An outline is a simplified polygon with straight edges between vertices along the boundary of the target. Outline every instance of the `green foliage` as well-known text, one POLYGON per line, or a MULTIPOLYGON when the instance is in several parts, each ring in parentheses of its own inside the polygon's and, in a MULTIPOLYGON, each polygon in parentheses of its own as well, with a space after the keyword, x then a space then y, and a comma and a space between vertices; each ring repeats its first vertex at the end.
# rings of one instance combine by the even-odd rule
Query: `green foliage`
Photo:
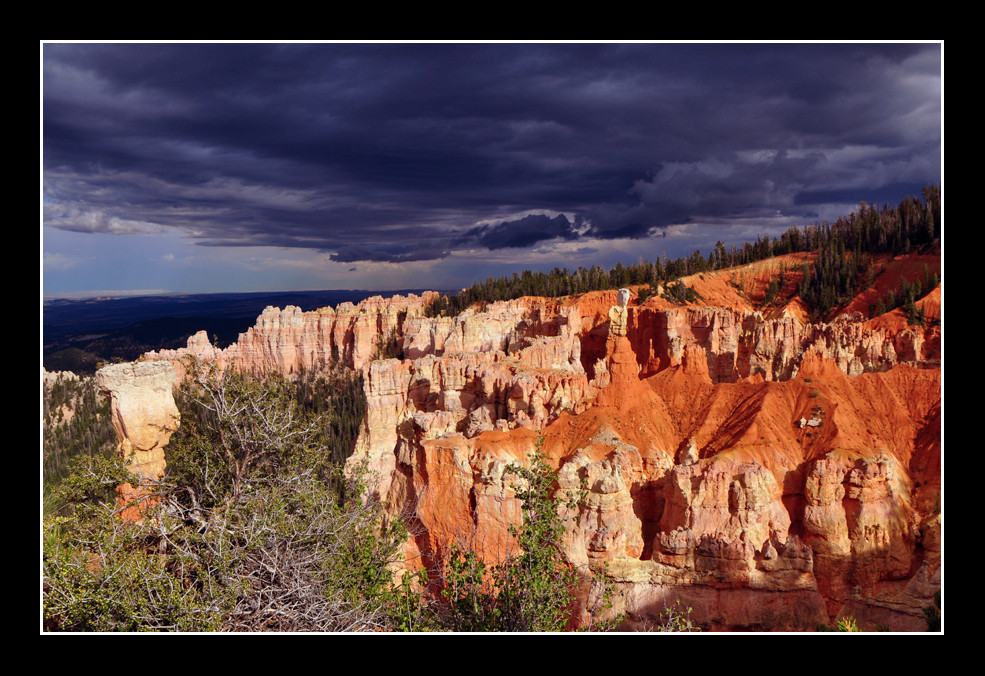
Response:
POLYGON ((767 287, 762 304, 763 307, 768 306, 776 300, 778 295, 784 286, 785 278, 785 270, 782 270, 778 278, 772 279, 767 287))
POLYGON ((390 359, 392 358, 403 359, 403 348, 402 341, 396 329, 389 331, 386 336, 379 335, 374 358, 378 360, 390 359))
MULTIPOLYGON (((804 251, 819 251, 813 266, 805 265, 799 293, 808 308, 812 321, 822 321, 837 307, 871 285, 874 276, 869 255, 873 253, 901 253, 915 249, 931 250, 938 244, 940 216, 940 186, 928 186, 922 190, 922 199, 908 196, 898 205, 879 208, 862 203, 858 210, 832 224, 824 223, 790 228, 778 237, 757 237, 757 241, 729 248, 720 240, 706 258, 697 250, 689 256, 670 260, 644 261, 629 265, 619 263, 608 271, 598 266, 573 270, 555 268, 548 272, 525 270, 508 277, 489 278, 451 296, 441 296, 426 309, 427 316, 454 316, 475 304, 514 299, 524 296, 558 297, 636 285, 667 286, 682 277, 746 264, 775 256, 804 251)), ((697 301, 700 297, 689 297, 686 289, 675 288, 668 297, 679 304, 697 301)), ((768 302, 775 300, 783 285, 783 279, 767 289, 768 302)))
POLYGON ((913 299, 908 299, 903 308, 908 324, 912 326, 914 325, 924 327, 926 322, 925 317, 925 312, 922 306, 917 308, 913 299))
POLYGON ((834 627, 830 627, 824 624, 819 624, 815 627, 817 632, 859 632, 863 631, 857 626, 856 618, 852 617, 838 619, 834 627))
MULTIPOLYGON (((862 290, 871 286, 874 274, 870 258, 871 253, 907 253, 916 248, 933 249, 937 243, 933 224, 940 211, 940 191, 938 185, 923 189, 924 202, 917 198, 907 197, 896 207, 885 206, 881 209, 862 203, 857 211, 831 225, 816 226, 815 239, 819 253, 812 266, 804 268, 799 294, 809 310, 811 321, 822 321, 835 309, 847 302, 862 290)), ((872 312, 888 311, 903 304, 906 300, 893 298, 880 300, 882 307, 877 303, 872 312)))
POLYGON ((96 457, 107 459, 114 454, 116 438, 111 419, 109 399, 98 392, 92 377, 77 378, 63 378, 44 382, 43 393, 43 438, 42 461, 45 513, 49 513, 58 509, 62 502, 58 495, 57 487, 69 474, 74 460, 79 457, 96 457))
POLYGON ((442 625, 454 631, 469 631, 474 632, 499 630, 502 617, 502 609, 499 604, 497 581, 491 578, 491 572, 475 549, 466 549, 455 542, 449 551, 444 571, 444 586, 440 595, 447 601, 442 611, 442 625))
POLYGON ((85 457, 59 489, 67 505, 62 514, 45 519, 43 601, 46 630, 102 631, 169 630, 234 630, 347 631, 401 626, 410 597, 393 580, 392 567, 408 534, 402 521, 386 518, 380 504, 368 496, 357 468, 343 475, 341 461, 352 449, 335 452, 321 444, 328 438, 303 403, 315 408, 320 396, 282 378, 252 379, 230 371, 221 374, 207 365, 191 364, 195 384, 179 397, 183 424, 166 449, 168 470, 163 482, 149 482, 127 474, 120 462, 85 457), (129 482, 145 495, 145 517, 139 522, 122 520, 113 488, 129 482))
POLYGON ((366 401, 361 373, 337 366, 329 371, 302 371, 294 383, 294 398, 306 419, 311 421, 316 427, 316 444, 329 450, 331 463, 343 464, 353 451, 366 410, 366 401))
MULTIPOLYGON (((507 472, 516 475, 521 482, 515 493, 523 506, 523 523, 521 528, 514 526, 510 529, 523 552, 507 562, 499 575, 501 584, 500 594, 506 596, 508 628, 515 631, 556 631, 564 629, 569 621, 573 590, 577 578, 575 570, 565 561, 562 545, 564 526, 554 498, 556 474, 548 463, 543 448, 543 437, 539 437, 534 451, 529 457, 529 467, 514 465, 507 468, 507 472)), ((575 506, 572 498, 567 505, 570 509, 575 506)))
POLYGON ((121 458, 115 455, 109 457, 79 455, 70 462, 68 475, 54 490, 55 497, 78 510, 92 509, 105 503, 112 503, 115 499, 117 486, 139 481, 126 467, 121 458))
POLYGON ((121 519, 114 488, 123 483, 137 483, 138 479, 127 471, 121 459, 81 456, 73 461, 71 474, 55 491, 63 502, 65 515, 46 516, 43 526, 43 578, 44 624, 46 630, 89 631, 187 630, 219 627, 218 618, 199 586, 187 583, 173 571, 174 559, 161 554, 155 545, 157 539, 151 529, 144 525, 121 519))
POLYGON ((923 306, 917 307, 915 303, 939 285, 939 278, 936 272, 931 274, 929 266, 924 265, 924 279, 917 278, 912 282, 902 278, 899 289, 891 289, 879 299, 875 305, 870 308, 870 317, 877 316, 901 307, 909 325, 925 326, 927 322, 923 306))
POLYGON ((102 529, 89 529, 76 534, 86 538, 76 545, 46 548, 44 589, 45 593, 44 619, 46 630, 87 631, 212 630, 221 628, 220 617, 209 598, 195 584, 188 587, 169 568, 171 561, 142 546, 143 528, 118 521, 111 523, 107 522, 102 529))
POLYGON ((614 592, 611 577, 608 570, 608 562, 604 562, 604 569, 594 574, 589 588, 586 606, 588 617, 587 623, 580 629, 587 632, 608 632, 617 630, 626 618, 625 613, 614 617, 609 612, 613 605, 614 592), (605 618, 608 613, 610 617, 605 618))
POLYGON ((427 570, 420 570, 417 574, 404 573, 388 595, 390 623, 394 630, 404 632, 427 631, 444 628, 435 624, 435 615, 430 606, 428 597, 418 590, 427 588, 429 580, 427 570))
POLYGON ((183 410, 182 423, 166 449, 170 483, 183 489, 191 506, 215 507, 229 500, 237 501, 250 484, 282 476, 289 468, 299 464, 308 452, 313 426, 301 416, 296 403, 290 397, 290 382, 282 376, 271 376, 261 381, 230 369, 221 374, 214 365, 194 362, 188 363, 195 380, 190 387, 179 393, 178 400, 183 410))
POLYGON ((703 298, 692 288, 679 281, 676 282, 666 285, 663 292, 663 297, 672 302, 678 305, 682 305, 689 303, 697 302, 703 298))
POLYGON ((442 625, 457 631, 515 631, 532 632, 561 631, 567 627, 571 619, 573 596, 578 574, 564 559, 562 544, 564 526, 554 496, 557 476, 546 460, 541 436, 529 458, 528 466, 511 465, 506 471, 517 478, 516 495, 522 502, 523 524, 509 529, 522 551, 496 565, 489 566, 474 548, 452 547, 444 566, 444 607, 440 610, 442 625))
POLYGON ((767 288, 762 304, 763 306, 767 306, 774 301, 780 289, 779 281, 774 279, 770 283, 767 288))
POLYGON ((856 621, 854 617, 848 617, 837 620, 836 627, 838 632, 861 632, 857 625, 856 621))
POLYGON ((341 500, 347 483, 340 479, 339 469, 352 452, 366 408, 361 376, 340 367, 326 372, 304 371, 293 380, 277 375, 270 375, 261 380, 230 370, 220 375, 211 365, 191 363, 190 367, 196 374, 193 384, 177 391, 176 398, 182 411, 182 423, 166 449, 170 480, 184 491, 190 501, 209 508, 221 503, 229 493, 241 491, 245 477, 268 477, 281 475, 291 467, 300 464, 334 487, 341 500))
POLYGON ((941 632, 942 602, 942 595, 939 589, 934 596, 934 601, 933 605, 927 606, 922 609, 924 614, 928 632, 941 632))
POLYGON ((691 614, 693 610, 690 606, 684 607, 680 599, 677 599, 674 605, 667 607, 664 611, 660 613, 661 623, 655 630, 661 632, 701 632, 700 628, 691 618, 691 614))

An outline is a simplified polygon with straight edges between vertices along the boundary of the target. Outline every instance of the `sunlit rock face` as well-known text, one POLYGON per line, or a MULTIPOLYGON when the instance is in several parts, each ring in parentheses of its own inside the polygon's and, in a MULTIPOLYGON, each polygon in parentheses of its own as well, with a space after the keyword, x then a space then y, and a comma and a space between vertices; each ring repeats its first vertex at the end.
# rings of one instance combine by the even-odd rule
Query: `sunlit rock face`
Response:
MULTIPOLYGON (((368 410, 351 463, 367 467, 390 513, 410 520, 409 566, 437 566, 455 541, 476 547, 492 562, 516 550, 508 528, 522 519, 508 465, 525 462, 539 441, 558 474, 558 496, 579 495, 579 506, 566 510, 565 553, 586 580, 606 570, 615 593, 612 613, 625 613, 625 628, 648 628, 678 597, 694 609, 693 616, 708 629, 807 630, 850 614, 868 629, 923 630, 923 613, 940 584, 940 520, 941 384, 939 327, 912 328, 889 317, 866 321, 851 313, 827 324, 807 324, 787 310, 768 318, 746 306, 674 306, 659 299, 620 305, 617 290, 561 299, 526 298, 469 309, 456 317, 428 318, 424 310, 432 295, 382 298, 309 312, 268 308, 234 346, 217 351, 201 333, 184 350, 150 353, 144 359, 178 366, 187 354, 254 372, 296 373, 340 363, 362 371, 368 410)), ((141 410, 137 392, 116 384, 120 411, 141 410)), ((137 426, 121 423, 117 428, 123 439, 142 434, 137 426)), ((162 421, 168 409, 162 395, 156 415, 162 421)))
MULTIPOLYGON (((163 477, 166 466, 164 448, 179 425, 180 417, 173 395, 174 372, 170 362, 135 362, 107 366, 96 372, 96 384, 102 393, 110 398, 112 421, 118 438, 118 451, 132 473, 144 479, 156 480, 163 477)), ((140 519, 147 504, 147 490, 125 483, 117 489, 122 509, 121 516, 125 519, 140 519)))
POLYGON ((413 294, 388 298, 376 296, 364 300, 358 304, 342 303, 335 309, 328 307, 306 312, 292 305, 282 309, 268 306, 258 318, 255 325, 239 336, 238 341, 224 350, 217 349, 210 345, 206 332, 200 332, 191 338, 186 349, 153 351, 144 355, 144 360, 167 360, 173 362, 179 378, 184 374, 183 360, 188 356, 215 361, 221 366, 232 364, 245 372, 295 374, 303 370, 319 369, 339 363, 358 370, 362 369, 385 349, 387 341, 403 334, 403 322, 422 315, 426 306, 438 295, 432 291, 419 296, 413 294))
POLYGON ((173 372, 169 362, 138 362, 111 365, 100 369, 96 375, 96 386, 111 399, 112 421, 120 442, 121 453, 136 474, 150 478, 160 478, 165 470, 164 447, 178 426, 180 418, 172 393, 173 372))

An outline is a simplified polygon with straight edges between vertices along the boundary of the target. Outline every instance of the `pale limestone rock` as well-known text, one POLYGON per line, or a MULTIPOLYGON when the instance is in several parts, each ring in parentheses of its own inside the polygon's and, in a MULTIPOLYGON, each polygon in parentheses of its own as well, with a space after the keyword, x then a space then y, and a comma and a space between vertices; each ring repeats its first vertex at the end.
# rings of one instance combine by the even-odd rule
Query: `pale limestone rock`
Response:
POLYGON ((830 454, 811 463, 806 479, 805 492, 807 503, 804 514, 805 535, 815 554, 815 570, 830 597, 847 602, 858 585, 868 586, 880 579, 902 579, 909 575, 914 555, 913 546, 919 536, 918 519, 910 504, 912 485, 906 473, 897 470, 896 461, 890 458, 869 459, 830 454))
POLYGON ((683 465, 693 465, 699 460, 699 453, 693 437, 687 439, 685 444, 682 444, 677 453, 676 464, 683 465))
POLYGON ((120 443, 120 451, 134 473, 148 478, 159 479, 165 470, 164 447, 178 426, 179 414, 172 394, 173 370, 169 362, 162 361, 115 364, 100 369, 96 375, 97 387, 111 398, 113 423, 120 443))
POLYGON ((64 371, 48 372, 42 366, 42 380, 44 385, 50 387, 60 380, 65 381, 79 381, 79 375, 69 371, 64 371))
MULTIPOLYGON (((558 462, 561 491, 588 489, 585 504, 568 520, 564 546, 569 562, 590 568, 607 561, 627 596, 622 608, 641 618, 649 611, 638 600, 686 591, 701 600, 710 622, 730 626, 766 626, 770 618, 804 628, 826 619, 825 599, 837 610, 849 601, 856 581, 897 580, 910 591, 884 592, 879 603, 910 603, 932 586, 936 569, 930 564, 919 585, 907 577, 916 540, 932 552, 940 521, 920 524, 909 501, 908 469, 894 460, 796 459, 800 444, 843 443, 836 435, 866 427, 847 405, 836 408, 808 441, 786 421, 823 421, 807 404, 790 401, 776 418, 793 448, 769 448, 769 456, 748 455, 761 438, 755 426, 723 433, 721 420, 678 430, 659 420, 671 413, 667 401, 652 401, 646 378, 675 369, 687 388, 679 406, 696 407, 705 387, 748 380, 778 385, 825 362, 843 379, 887 371, 903 361, 930 367, 939 352, 939 333, 877 329, 855 319, 829 324, 802 324, 792 316, 770 319, 725 308, 635 308, 627 315, 626 333, 609 353, 606 328, 612 293, 599 308, 532 298, 497 303, 450 318, 424 318, 425 297, 375 299, 312 312, 269 308, 235 346, 212 353, 216 360, 250 370, 288 373, 341 362, 362 370, 369 409, 352 463, 366 463, 391 514, 419 513, 414 550, 427 559, 457 538, 486 543, 490 552, 507 552, 513 543, 506 533, 521 517, 504 468, 523 461, 533 444, 532 432, 591 411, 605 389, 618 389, 605 399, 624 417, 639 403, 658 422, 649 441, 623 439, 626 428, 568 448, 558 462), (395 330, 405 359, 373 360, 380 337, 395 330), (732 459, 709 441, 726 438, 743 451, 732 459), (791 534, 791 515, 802 516, 803 540, 791 534)), ((901 429, 893 457, 902 457, 915 432, 894 420, 893 429, 901 429)), ((207 337, 194 337, 184 354, 210 355, 207 337)), ((721 402, 722 408, 734 411, 739 402, 721 402)), ((915 419, 925 415, 910 402, 915 419)))
POLYGON ((182 358, 188 355, 215 362, 223 369, 229 363, 244 371, 254 373, 278 372, 287 375, 341 363, 358 370, 363 368, 377 356, 380 344, 391 334, 401 336, 403 324, 410 319, 423 316, 426 306, 438 295, 432 291, 419 296, 413 294, 385 299, 379 296, 368 298, 358 304, 342 303, 337 309, 323 308, 310 312, 302 312, 299 307, 291 306, 281 309, 268 306, 258 318, 255 325, 239 336, 238 341, 224 350, 216 350, 208 344, 207 336, 197 334, 190 339, 188 347, 183 350, 151 352, 143 356, 147 360, 168 360, 174 362, 179 370, 182 358))
POLYGON ((617 298, 617 304, 610 308, 608 315, 610 320, 610 326, 609 333, 613 336, 626 336, 628 327, 628 311, 627 306, 631 291, 627 289, 620 289, 617 298))

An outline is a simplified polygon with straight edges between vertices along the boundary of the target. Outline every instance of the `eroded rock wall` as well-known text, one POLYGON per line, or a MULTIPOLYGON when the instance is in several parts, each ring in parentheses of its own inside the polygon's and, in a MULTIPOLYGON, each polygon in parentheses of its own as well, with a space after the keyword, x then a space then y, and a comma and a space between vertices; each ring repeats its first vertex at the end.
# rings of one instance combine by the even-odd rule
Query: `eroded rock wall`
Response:
POLYGON ((421 295, 395 296, 388 298, 377 296, 363 300, 357 305, 346 302, 336 308, 326 307, 305 313, 295 305, 281 309, 268 306, 258 318, 255 325, 239 336, 237 342, 222 350, 213 347, 204 331, 191 337, 186 349, 153 351, 144 355, 143 359, 149 361, 171 361, 179 378, 184 376, 184 359, 189 356, 214 361, 223 367, 228 364, 250 373, 276 372, 287 375, 306 370, 325 368, 340 363, 357 370, 362 369, 385 349, 387 342, 403 335, 403 322, 423 314, 426 305, 438 295, 432 291, 421 295))
POLYGON ((805 352, 813 352, 833 361, 847 375, 885 371, 901 363, 922 367, 938 366, 940 335, 939 329, 877 327, 874 323, 865 321, 860 314, 844 315, 831 324, 803 324, 793 317, 766 319, 758 312, 741 312, 727 308, 691 307, 655 309, 644 306, 632 312, 629 336, 640 362, 644 376, 652 375, 666 367, 680 362, 687 345, 698 345, 704 350, 712 380, 716 382, 733 382, 759 373, 767 380, 785 380, 795 376, 805 352))
POLYGON ((480 311, 453 319, 417 319, 405 340, 415 358, 371 368, 402 373, 401 386, 378 388, 367 378, 371 424, 359 447, 364 458, 394 458, 381 485, 395 512, 418 515, 414 554, 433 566, 453 542, 478 543, 494 557, 509 548, 508 522, 519 523, 519 507, 502 477, 505 464, 524 461, 539 428, 559 471, 561 492, 590 487, 578 513, 569 515, 567 556, 584 571, 609 571, 631 626, 657 623, 663 600, 686 594, 709 628, 808 629, 846 613, 896 629, 920 630, 939 567, 939 555, 932 551, 940 529, 932 514, 914 509, 915 483, 940 485, 931 462, 910 465, 911 457, 939 457, 931 447, 939 443, 939 373, 920 346, 939 340, 938 333, 868 327, 860 321, 804 326, 792 318, 765 320, 755 314, 712 308, 635 311, 624 343, 601 339, 605 318, 578 305, 543 303, 532 317, 528 301, 489 305, 489 322, 480 311), (823 507, 815 488, 832 481, 851 497, 823 507), (849 451, 858 467, 841 472, 826 456, 849 451), (540 341, 520 340, 533 324, 548 336, 540 341), (537 350, 553 355, 547 362, 533 356, 537 350))
POLYGON ((179 364, 186 353, 257 372, 295 373, 340 362, 363 371, 368 410, 351 464, 364 464, 376 478, 375 489, 392 512, 411 520, 410 565, 437 566, 454 541, 475 547, 494 561, 516 547, 507 529, 522 515, 505 467, 524 462, 543 431, 543 445, 559 475, 559 491, 585 491, 581 507, 567 515, 566 554, 586 578, 606 570, 617 593, 614 612, 626 612, 627 627, 649 627, 675 598, 684 598, 705 627, 717 629, 808 629, 848 613, 869 624, 910 631, 924 627, 920 609, 940 586, 940 329, 916 329, 849 316, 830 324, 806 325, 791 317, 767 319, 753 312, 701 307, 629 307, 626 337, 609 336, 607 311, 616 292, 601 292, 563 301, 526 298, 469 310, 454 318, 424 316, 425 297, 378 299, 308 313, 269 308, 233 347, 217 351, 201 333, 182 351, 150 353, 144 359, 179 364), (383 343, 395 343, 403 358, 377 359, 383 343))

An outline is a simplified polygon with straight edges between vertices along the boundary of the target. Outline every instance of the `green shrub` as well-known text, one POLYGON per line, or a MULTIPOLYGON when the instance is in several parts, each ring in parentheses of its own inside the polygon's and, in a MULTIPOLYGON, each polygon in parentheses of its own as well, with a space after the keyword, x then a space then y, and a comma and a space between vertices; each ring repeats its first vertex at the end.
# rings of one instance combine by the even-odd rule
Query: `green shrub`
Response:
POLYGON ((858 628, 856 620, 854 617, 846 617, 838 620, 833 628, 823 624, 819 624, 815 627, 817 632, 861 632, 862 630, 858 628))
POLYGON ((439 621, 444 626, 455 631, 508 631, 539 632, 565 630, 571 621, 577 573, 564 557, 562 542, 564 527, 554 495, 556 475, 548 463, 540 437, 526 467, 518 465, 507 467, 507 473, 517 476, 516 495, 522 502, 523 524, 509 528, 521 551, 494 566, 488 566, 474 549, 456 545, 451 548, 444 566, 443 604, 439 621))
POLYGON ((70 474, 73 461, 80 456, 109 458, 115 453, 116 437, 111 418, 109 399, 99 393, 92 377, 60 378, 45 383, 43 389, 43 433, 42 466, 45 514, 55 513, 63 503, 57 496, 57 486, 70 474))
MULTIPOLYGON (((513 631, 556 631, 564 629, 570 620, 574 589, 577 579, 576 571, 565 559, 562 544, 564 526, 553 495, 557 475, 548 463, 543 448, 543 437, 539 437, 534 452, 529 456, 529 467, 514 465, 507 468, 507 472, 516 475, 521 482, 515 494, 522 501, 523 523, 521 527, 512 526, 510 530, 521 548, 522 553, 506 562, 499 572, 500 593, 506 600, 507 629, 513 631)), ((576 506, 569 501, 568 508, 576 506)))
POLYGON ((677 599, 674 605, 666 608, 660 613, 661 623, 655 631, 662 632, 701 632, 700 628, 691 618, 691 614, 693 610, 690 606, 685 608, 682 604, 680 599, 677 599))
POLYGON ((387 333, 385 337, 381 335, 377 337, 377 342, 374 360, 382 360, 394 358, 403 359, 403 347, 402 340, 394 328, 387 333))
POLYGON ((704 299, 693 288, 688 286, 681 281, 667 284, 664 288, 663 297, 676 305, 684 305, 688 303, 693 303, 704 299))
POLYGON ((861 632, 854 617, 848 617, 837 620, 836 627, 838 632, 861 632))
POLYGON ((399 626, 401 588, 394 584, 392 570, 408 532, 401 521, 386 518, 381 505, 366 494, 359 470, 344 476, 338 454, 323 445, 318 425, 299 406, 290 383, 282 378, 252 379, 230 371, 221 374, 207 365, 191 364, 194 386, 180 397, 182 425, 165 450, 169 469, 161 482, 151 482, 128 475, 120 462, 87 457, 59 490, 68 507, 57 517, 46 518, 43 561, 44 627, 49 630, 93 631, 140 630, 355 631, 399 626), (124 521, 112 489, 122 483, 136 484, 146 497, 144 517, 140 522, 124 521))
POLYGON ((922 609, 924 614, 928 632, 937 632, 941 631, 942 599, 941 591, 936 591, 934 597, 934 601, 933 605, 927 606, 922 609))

